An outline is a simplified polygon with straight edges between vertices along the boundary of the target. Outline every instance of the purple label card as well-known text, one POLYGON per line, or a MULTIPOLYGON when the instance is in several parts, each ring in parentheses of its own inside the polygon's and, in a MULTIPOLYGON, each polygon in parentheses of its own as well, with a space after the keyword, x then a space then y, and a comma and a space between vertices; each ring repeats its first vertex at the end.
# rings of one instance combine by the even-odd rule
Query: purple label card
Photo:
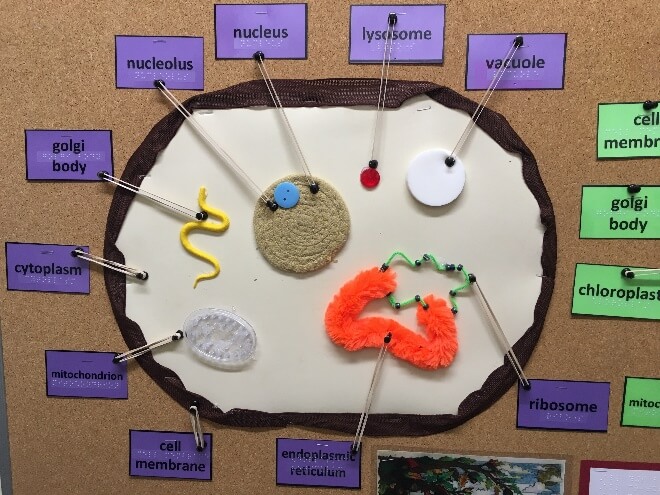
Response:
POLYGON ((169 89, 204 90, 204 64, 203 37, 162 36, 128 36, 116 35, 115 39, 116 59, 116 88, 123 88, 154 89, 154 80, 163 80, 169 89))
POLYGON ((72 251, 77 248, 89 253, 88 247, 70 245, 61 245, 5 242, 6 262, 7 290, 72 293, 90 294, 90 275, 88 262, 71 255, 72 251))
POLYGON ((539 34, 517 33, 519 34, 470 34, 467 41, 466 90, 484 90, 488 89, 497 73, 506 66, 496 87, 499 90, 552 89, 563 89, 564 81, 567 35, 563 33, 539 34), (523 45, 517 49, 513 57, 510 61, 508 56, 511 52, 514 39, 519 35, 523 37, 523 45))
POLYGON ((353 441, 337 441, 279 438, 276 441, 276 481, 277 485, 308 486, 336 487, 349 488, 361 488, 361 454, 352 452, 353 441))
POLYGON ((403 5, 351 5, 349 63, 382 63, 389 29, 388 17, 391 12, 397 15, 397 21, 393 28, 392 35, 391 63, 414 63, 437 64, 443 63, 444 48, 445 4, 427 5, 403 5))
POLYGON ((127 362, 114 363, 113 359, 116 354, 112 352, 106 352, 58 350, 45 350, 46 370, 46 389, 48 397, 104 398, 111 399, 128 399, 128 390, 127 362))
POLYGON ((110 130, 25 130, 26 176, 28 180, 100 181, 98 172, 105 171, 113 175, 114 169, 113 165, 112 134, 110 130))
POLYGON ((215 19, 216 59, 251 59, 256 51, 262 51, 267 59, 307 59, 307 4, 303 3, 294 4, 229 4, 215 5, 215 19))
POLYGON ((606 432, 608 427, 608 413, 610 389, 610 383, 602 382, 551 380, 531 379, 531 390, 524 390, 520 385, 518 391, 517 428, 606 432))
POLYGON ((205 446, 201 452, 197 450, 193 433, 160 431, 130 430, 130 460, 129 475, 140 477, 175 478, 181 479, 212 480, 212 434, 203 434, 205 446))

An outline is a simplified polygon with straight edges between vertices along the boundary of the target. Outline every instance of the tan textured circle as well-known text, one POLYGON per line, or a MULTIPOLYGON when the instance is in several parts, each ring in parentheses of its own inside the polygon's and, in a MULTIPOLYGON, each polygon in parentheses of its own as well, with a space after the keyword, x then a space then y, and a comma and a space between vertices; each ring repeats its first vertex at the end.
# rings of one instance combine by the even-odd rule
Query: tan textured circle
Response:
POLYGON ((270 186, 266 194, 272 197, 275 186, 284 181, 290 181, 300 189, 300 199, 295 207, 288 209, 280 208, 273 212, 260 199, 256 204, 253 220, 253 225, 258 249, 270 264, 281 270, 302 273, 317 270, 329 264, 347 241, 350 229, 350 218, 346 205, 338 192, 326 181, 314 178, 320 189, 315 195, 311 193, 306 175, 292 175, 283 178, 270 186))

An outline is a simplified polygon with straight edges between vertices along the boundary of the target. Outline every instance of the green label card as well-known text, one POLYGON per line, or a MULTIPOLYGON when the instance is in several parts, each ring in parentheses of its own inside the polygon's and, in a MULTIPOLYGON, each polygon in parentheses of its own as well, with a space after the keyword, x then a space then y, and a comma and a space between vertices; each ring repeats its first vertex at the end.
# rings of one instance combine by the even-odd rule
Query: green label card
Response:
POLYGON ((660 106, 650 110, 643 109, 643 103, 599 103, 598 110, 597 155, 597 159, 623 158, 660 157, 660 106))
POLYGON ((580 238, 619 239, 660 239, 660 186, 639 186, 639 192, 629 192, 628 186, 583 186, 580 226, 580 238))
POLYGON ((635 426, 660 428, 660 379, 653 378, 631 377, 626 377, 622 409, 621 426, 635 426))
POLYGON ((572 314, 585 315, 622 317, 660 320, 660 275, 628 278, 621 275, 625 267, 634 271, 642 268, 588 264, 576 263, 572 308, 572 314))

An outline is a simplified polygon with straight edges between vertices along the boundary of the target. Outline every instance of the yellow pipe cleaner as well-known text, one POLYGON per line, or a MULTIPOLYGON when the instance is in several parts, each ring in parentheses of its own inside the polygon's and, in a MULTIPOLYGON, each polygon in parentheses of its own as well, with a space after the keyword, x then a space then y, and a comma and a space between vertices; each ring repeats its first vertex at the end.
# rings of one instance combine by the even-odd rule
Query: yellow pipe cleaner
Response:
POLYGON ((207 193, 206 188, 202 186, 199 191, 198 199, 199 207, 208 213, 209 217, 213 216, 219 220, 219 222, 212 222, 208 219, 203 221, 195 221, 186 223, 181 229, 180 234, 180 240, 185 250, 193 255, 210 263, 215 268, 212 272, 201 274, 196 278, 192 288, 196 288, 199 281, 215 278, 220 273, 220 265, 217 259, 209 254, 193 246, 188 239, 189 233, 194 230, 204 230, 217 233, 224 232, 228 228, 230 223, 228 215, 222 210, 209 206, 206 202, 207 193))

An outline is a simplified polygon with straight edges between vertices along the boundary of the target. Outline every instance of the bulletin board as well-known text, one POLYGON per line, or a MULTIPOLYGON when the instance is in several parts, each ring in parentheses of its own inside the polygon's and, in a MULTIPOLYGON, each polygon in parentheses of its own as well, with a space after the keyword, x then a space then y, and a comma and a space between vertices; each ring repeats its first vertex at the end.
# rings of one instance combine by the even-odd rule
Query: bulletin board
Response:
MULTIPOLYGON (((483 92, 464 90, 467 34, 526 32, 569 33, 563 90, 496 92, 487 106, 504 116, 533 153, 554 208, 558 250, 554 291, 539 343, 524 369, 528 377, 611 382, 608 433, 521 430, 516 428, 516 387, 466 424, 442 433, 418 437, 366 437, 363 446, 361 493, 376 493, 376 450, 488 453, 567 459, 567 494, 577 491, 580 459, 656 462, 660 457, 657 430, 618 426, 625 376, 656 377, 660 344, 657 321, 570 316, 575 263, 657 267, 660 263, 657 241, 578 239, 581 186, 592 184, 657 184, 659 159, 597 160, 595 148, 597 107, 600 102, 644 101, 658 98, 658 45, 657 6, 638 0, 616 8, 603 1, 528 3, 475 1, 468 4, 446 0, 445 57, 443 65, 392 65, 392 79, 435 82, 478 102, 483 92)), ((119 90, 115 88, 114 36, 118 34, 204 36, 205 92, 256 79, 253 61, 216 60, 214 50, 213 2, 69 2, 65 4, 26 2, 7 5, 1 22, 3 76, 0 80, 4 122, 0 143, 5 151, 0 198, 3 214, 0 225, 3 241, 89 245, 91 252, 102 253, 113 190, 94 183, 26 181, 24 129, 112 129, 115 176, 120 176, 129 159, 158 120, 171 111, 156 90, 119 90)), ((347 435, 311 427, 238 428, 202 421, 204 432, 213 434, 213 482, 199 482, 130 478, 127 474, 129 429, 190 431, 189 416, 135 362, 129 363, 130 385, 128 401, 59 399, 46 397, 44 378, 44 349, 119 351, 126 348, 110 306, 102 272, 92 269, 89 296, 1 291, 0 308, 13 493, 19 495, 36 493, 69 494, 130 492, 139 493, 291 493, 292 487, 275 487, 275 440, 279 437, 350 440, 347 435)), ((379 78, 380 66, 348 64, 349 1, 308 2, 308 59, 275 61, 278 79, 379 78)), ((300 488, 309 494, 326 493, 326 489, 300 488)), ((179 92, 182 99, 199 92, 179 92)))

